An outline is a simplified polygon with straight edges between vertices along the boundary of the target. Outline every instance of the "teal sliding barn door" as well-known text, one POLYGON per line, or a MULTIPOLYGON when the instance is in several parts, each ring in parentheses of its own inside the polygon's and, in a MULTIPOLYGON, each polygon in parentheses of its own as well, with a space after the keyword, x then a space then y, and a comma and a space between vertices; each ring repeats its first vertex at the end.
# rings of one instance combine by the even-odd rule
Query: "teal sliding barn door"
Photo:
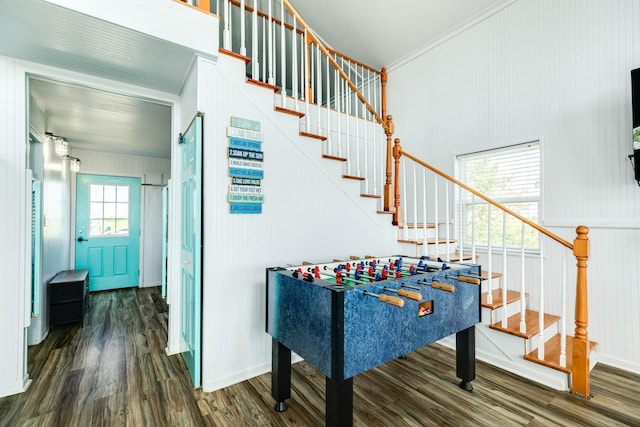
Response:
POLYGON ((181 333, 185 350, 182 354, 189 370, 194 387, 199 388, 201 384, 201 309, 202 287, 201 283, 202 269, 201 265, 202 199, 202 115, 198 113, 182 137, 181 144, 181 315, 181 333))
POLYGON ((139 286, 140 200, 140 178, 80 174, 76 174, 76 202, 75 269, 89 269, 89 277, 90 291, 99 291, 139 286))

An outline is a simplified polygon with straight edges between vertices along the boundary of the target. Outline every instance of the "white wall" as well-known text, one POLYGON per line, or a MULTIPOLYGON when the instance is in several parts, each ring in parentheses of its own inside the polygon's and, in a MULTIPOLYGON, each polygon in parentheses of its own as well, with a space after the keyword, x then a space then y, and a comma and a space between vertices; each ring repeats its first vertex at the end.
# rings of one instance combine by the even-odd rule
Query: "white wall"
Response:
MULTIPOLYGON (((542 146, 542 224, 572 241, 575 236, 575 226, 582 224, 590 226, 591 252, 588 275, 589 297, 589 338, 600 343, 598 356, 601 361, 640 373, 640 336, 635 329, 640 322, 640 290, 638 279, 640 272, 640 190, 633 180, 633 173, 627 156, 632 150, 631 133, 630 70, 640 67, 640 2, 633 0, 519 0, 478 24, 431 48, 389 67, 388 110, 394 117, 396 133, 405 150, 452 174, 454 155, 540 138, 542 146)), ((558 276, 547 270, 547 281, 558 276)))
POLYGON ((39 344, 46 336, 49 330, 48 282, 59 272, 70 268, 70 249, 71 237, 70 233, 71 215, 71 174, 69 168, 69 162, 61 159, 55 152, 54 144, 43 137, 43 143, 34 148, 42 152, 43 164, 42 179, 42 215, 41 254, 40 313, 38 317, 32 319, 28 335, 28 345, 39 344))
MULTIPOLYGON (((295 117, 273 112, 273 93, 266 89, 245 84, 242 62, 221 55, 218 64, 202 59, 198 63, 198 110, 204 112, 204 185, 203 362, 203 390, 212 391, 270 370, 271 339, 265 332, 265 268, 309 261, 324 261, 356 255, 382 255, 396 253, 395 230, 390 224, 390 217, 374 219, 376 201, 371 201, 370 210, 363 208, 359 200, 360 184, 337 183, 333 176, 315 162, 321 162, 321 150, 318 142, 298 136, 298 121, 295 117), (226 128, 232 115, 261 122, 264 135, 263 150, 265 154, 263 187, 265 201, 261 215, 231 215, 226 201, 230 180, 228 173, 226 128)), ((338 163, 334 173, 339 177, 342 169, 338 163)))
POLYGON ((26 355, 26 328, 29 324, 30 310, 30 298, 23 284, 30 283, 30 254, 27 258, 27 223, 29 216, 26 208, 27 202, 27 193, 25 176, 27 152, 26 119, 26 81, 23 70, 16 60, 0 56, 0 106, 0 173, 0 196, 8 208, 0 209, 0 223, 3 227, 3 245, 0 245, 0 270, 2 274, 0 286, 0 342, 3 346, 0 352, 0 396, 16 393, 24 389, 28 384, 25 359, 26 355))

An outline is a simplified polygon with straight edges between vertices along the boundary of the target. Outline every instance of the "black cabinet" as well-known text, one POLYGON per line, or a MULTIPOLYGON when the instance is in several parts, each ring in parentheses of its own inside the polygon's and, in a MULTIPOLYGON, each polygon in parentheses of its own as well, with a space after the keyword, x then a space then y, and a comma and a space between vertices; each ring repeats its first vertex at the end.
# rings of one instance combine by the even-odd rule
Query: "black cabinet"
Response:
POLYGON ((48 286, 49 308, 50 308, 49 315, 50 326, 59 325, 78 322, 82 323, 88 306, 88 299, 89 273, 87 269, 69 270, 60 272, 50 281, 48 286))

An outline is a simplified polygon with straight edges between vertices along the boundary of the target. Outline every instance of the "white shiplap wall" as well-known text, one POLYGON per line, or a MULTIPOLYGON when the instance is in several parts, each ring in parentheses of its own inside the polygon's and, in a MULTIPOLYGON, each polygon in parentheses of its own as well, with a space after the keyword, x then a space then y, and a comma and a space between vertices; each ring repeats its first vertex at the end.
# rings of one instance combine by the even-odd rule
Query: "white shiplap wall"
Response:
MULTIPOLYGON (((394 116, 396 134, 402 141, 403 148, 449 173, 453 173, 455 155, 537 139, 542 143, 542 223, 557 232, 575 237, 574 228, 580 224, 591 226, 591 253, 588 276, 590 313, 589 330, 590 338, 600 343, 598 356, 601 361, 640 373, 640 336, 635 329, 638 322, 640 262, 640 190, 633 180, 633 173, 627 157, 632 151, 631 133, 630 70, 640 67, 640 2, 633 0, 519 0, 480 23, 406 61, 389 68, 389 113, 394 116)), ((547 280, 552 280, 558 272, 546 270, 547 280)))
POLYGON ((0 341, 3 345, 3 349, 0 353, 0 396, 16 393, 24 389, 28 384, 28 379, 25 360, 26 356, 26 329, 29 325, 30 311, 27 307, 30 296, 24 293, 28 291, 18 284, 30 283, 30 260, 23 242, 27 241, 25 230, 29 215, 26 208, 27 194, 25 182, 26 154, 26 82, 21 65, 15 60, 0 56, 0 128, 0 198, 9 204, 9 208, 0 209, 0 224, 2 224, 2 237, 4 244, 0 246, 0 269, 3 275, 0 285, 0 341))

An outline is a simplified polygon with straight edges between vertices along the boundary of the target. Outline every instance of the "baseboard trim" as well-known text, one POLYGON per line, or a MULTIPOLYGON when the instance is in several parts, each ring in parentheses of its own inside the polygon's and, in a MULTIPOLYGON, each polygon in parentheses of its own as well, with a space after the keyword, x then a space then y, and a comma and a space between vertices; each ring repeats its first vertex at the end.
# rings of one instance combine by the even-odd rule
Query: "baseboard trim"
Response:
POLYGON ((31 383, 31 380, 27 374, 23 379, 23 380, 8 384, 0 385, 0 398, 3 397, 12 395, 24 392, 28 389, 31 383))

